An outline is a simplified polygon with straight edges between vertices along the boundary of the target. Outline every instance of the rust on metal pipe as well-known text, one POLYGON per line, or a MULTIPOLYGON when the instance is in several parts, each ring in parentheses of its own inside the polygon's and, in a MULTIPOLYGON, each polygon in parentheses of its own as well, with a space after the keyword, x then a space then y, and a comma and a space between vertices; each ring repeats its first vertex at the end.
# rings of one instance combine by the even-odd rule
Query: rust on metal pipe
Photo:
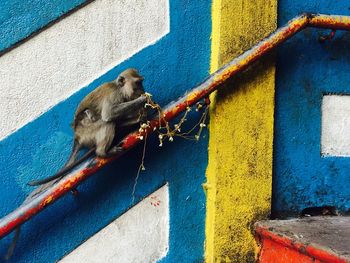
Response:
POLYGON ((343 30, 349 30, 350 18, 350 16, 329 15, 324 15, 316 14, 318 15, 308 14, 309 18, 308 25, 311 27, 324 28, 328 29, 343 30))
MULTIPOLYGON (((288 22, 286 26, 280 28, 247 51, 242 54, 227 64, 211 75, 203 82, 175 102, 171 103, 163 108, 164 115, 160 121, 169 121, 177 116, 189 106, 191 106, 208 95, 215 90, 229 78, 241 72, 254 62, 273 49, 303 29, 308 26, 322 28, 327 28, 337 30, 350 30, 350 16, 339 16, 315 14, 303 14, 288 22)), ((151 121, 150 126, 143 133, 135 132, 130 134, 122 140, 122 144, 123 152, 109 159, 91 158, 80 165, 73 171, 68 174, 62 179, 54 184, 42 187, 35 190, 36 194, 27 200, 18 208, 0 220, 0 238, 5 236, 45 208, 57 200, 69 191, 77 187, 83 181, 96 172, 101 168, 119 157, 124 153, 132 148, 141 141, 141 137, 149 134, 159 127, 159 121, 158 118, 151 121)))

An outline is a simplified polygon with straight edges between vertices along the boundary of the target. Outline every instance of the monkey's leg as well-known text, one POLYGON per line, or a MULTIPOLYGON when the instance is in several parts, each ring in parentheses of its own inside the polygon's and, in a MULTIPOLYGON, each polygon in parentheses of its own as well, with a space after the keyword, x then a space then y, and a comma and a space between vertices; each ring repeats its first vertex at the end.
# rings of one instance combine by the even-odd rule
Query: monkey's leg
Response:
POLYGON ((112 105, 110 109, 103 110, 101 114, 102 120, 106 122, 122 120, 125 116, 129 116, 134 114, 138 114, 138 113, 144 106, 144 105, 147 101, 147 97, 145 96, 140 96, 140 97, 134 100, 122 103, 116 105, 112 105))
MULTIPOLYGON (((75 163, 79 152, 81 149, 82 148, 80 143, 76 140, 74 140, 73 150, 72 151, 70 156, 68 160, 64 166, 61 170, 67 167, 68 167, 74 163, 75 163)), ((77 196, 79 193, 77 189, 78 188, 74 188, 69 191, 71 192, 73 196, 77 196)), ((90 117, 87 112, 88 117, 90 118, 90 117)), ((63 176, 65 174, 62 174, 62 178, 63 176)))
POLYGON ((96 155, 99 157, 106 158, 110 157, 108 152, 112 144, 114 138, 115 130, 115 124, 113 123, 105 123, 96 133, 95 137, 96 143, 96 155))
MULTIPOLYGON (((76 140, 74 140, 74 144, 72 152, 68 160, 64 166, 63 168, 69 167, 71 164, 75 163, 75 162, 77 158, 78 154, 82 147, 81 146, 76 140)), ((74 188, 70 190, 73 196, 77 196, 79 193, 77 189, 78 188, 74 188)), ((88 117, 91 118, 88 114, 87 112, 88 117)))

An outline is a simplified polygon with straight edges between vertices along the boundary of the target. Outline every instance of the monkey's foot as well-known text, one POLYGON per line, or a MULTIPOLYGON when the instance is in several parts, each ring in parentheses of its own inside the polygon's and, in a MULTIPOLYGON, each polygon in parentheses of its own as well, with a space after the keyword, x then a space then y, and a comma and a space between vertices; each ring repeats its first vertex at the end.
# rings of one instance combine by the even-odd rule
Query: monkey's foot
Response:
POLYGON ((112 156, 122 152, 123 150, 123 148, 119 146, 115 146, 111 148, 108 153, 108 156, 112 156))

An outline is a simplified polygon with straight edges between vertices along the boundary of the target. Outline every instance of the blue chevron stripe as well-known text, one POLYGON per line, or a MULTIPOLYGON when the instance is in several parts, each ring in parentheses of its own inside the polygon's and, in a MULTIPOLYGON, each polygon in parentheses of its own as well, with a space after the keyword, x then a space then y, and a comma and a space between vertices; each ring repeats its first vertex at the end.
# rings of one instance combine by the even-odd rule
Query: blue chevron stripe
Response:
MULTIPOLYGON (((23 185, 29 180, 50 175, 59 168, 67 156, 71 145, 72 133, 69 126, 74 109, 83 96, 104 82, 111 80, 127 67, 137 67, 145 77, 145 86, 147 91, 153 94, 156 101, 163 105, 180 95, 206 77, 209 71, 211 20, 211 1, 196 1, 181 0, 170 1, 170 16, 171 32, 155 44, 144 49, 126 61, 116 66, 98 79, 66 100, 60 103, 33 121, 0 142, 1 175, 0 186, 1 192, 0 215, 4 215, 21 203, 24 197, 31 189, 23 185)), ((140 147, 82 185, 79 197, 67 196, 24 225, 21 237, 12 262, 52 262, 62 257, 127 210, 131 205, 131 194, 134 180, 141 156, 140 147)), ((205 199, 202 184, 205 180, 205 171, 207 164, 207 142, 208 134, 204 131, 203 138, 198 142, 176 139, 174 143, 166 143, 162 148, 158 147, 157 138, 150 138, 147 149, 146 160, 146 171, 141 174, 137 187, 136 196, 138 200, 153 192, 167 181, 169 185, 170 211, 170 245, 168 255, 162 262, 203 262, 205 199)), ((4 254, 10 239, 0 240, 0 254, 4 254)), ((194 112, 189 118, 189 126, 193 125, 200 116, 194 112)))
POLYGON ((1 2, 0 15, 0 53, 22 40, 26 38, 35 32, 79 6, 88 1, 85 0, 52 0, 48 1, 42 0, 35 0, 31 1, 27 0, 6 0, 1 2))

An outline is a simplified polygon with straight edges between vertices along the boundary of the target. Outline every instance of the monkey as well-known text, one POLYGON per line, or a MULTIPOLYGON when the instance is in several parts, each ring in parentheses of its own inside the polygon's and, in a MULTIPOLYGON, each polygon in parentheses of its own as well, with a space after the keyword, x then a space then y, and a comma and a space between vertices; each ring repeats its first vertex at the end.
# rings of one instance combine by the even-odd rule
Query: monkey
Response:
MULTIPOLYGON (((85 97, 78 106, 73 119, 72 127, 74 131, 74 139, 73 148, 67 162, 61 170, 53 176, 40 180, 29 182, 29 185, 42 185, 36 189, 25 199, 24 203, 28 202, 47 188, 55 183, 55 179, 61 178, 70 170, 91 156, 95 153, 99 157, 106 158, 119 152, 121 148, 117 146, 110 148, 114 138, 116 128, 127 127, 134 125, 142 121, 146 121, 147 115, 144 105, 147 101, 142 83, 143 78, 136 69, 127 69, 119 75, 115 81, 103 84, 85 97), (79 151, 85 147, 90 149, 82 158, 76 160, 79 151)), ((20 227, 16 227, 14 237, 5 257, 5 261, 9 259, 13 253, 20 234, 20 227)))
POLYGON ((28 184, 32 186, 40 185, 56 179, 61 178, 69 171, 95 153, 97 157, 103 158, 107 158, 116 154, 123 149, 117 146, 111 147, 117 129, 121 127, 126 127, 131 126, 146 120, 147 116, 144 106, 147 101, 142 83, 144 78, 139 73, 136 69, 127 69, 120 74, 115 81, 103 84, 90 93, 80 102, 74 115, 72 126, 74 133, 74 138, 72 150, 67 162, 59 172, 54 175, 44 179, 31 181, 28 184), (84 147, 90 150, 82 156, 79 160, 76 160, 79 153, 84 147))
MULTIPOLYGON (((67 162, 59 172, 52 176, 41 180, 37 180, 27 183, 32 186, 42 185, 27 196, 24 203, 28 202, 50 186, 55 183, 55 179, 60 179, 69 171, 95 153, 97 157, 107 158, 121 151, 121 148, 116 146, 111 148, 111 145, 115 136, 116 128, 129 127, 141 122, 145 122, 147 117, 147 111, 143 108, 147 100, 142 82, 144 78, 140 75, 136 69, 127 69, 120 74, 113 82, 103 84, 86 96, 81 102, 75 112, 72 126, 74 133, 74 140, 72 150, 67 162), (91 149, 78 160, 76 159, 80 150, 85 147, 91 149)), ((12 256, 20 234, 20 226, 14 230, 14 237, 5 257, 6 261, 12 256)))
MULTIPOLYGON (((78 128, 82 127, 93 132, 99 132, 99 129, 103 129, 103 125, 107 125, 110 130, 106 129, 111 133, 107 135, 106 140, 110 140, 114 132, 113 127, 109 127, 115 120, 119 123, 114 125, 119 127, 118 128, 131 126, 140 122, 141 121, 146 121, 146 111, 143 104, 147 101, 145 96, 141 96, 144 94, 142 83, 143 78, 134 69, 130 69, 123 72, 119 77, 119 82, 121 82, 120 76, 127 78, 129 82, 131 77, 130 73, 134 73, 135 77, 141 80, 132 80, 136 83, 127 83, 123 79, 124 85, 119 85, 118 89, 123 88, 132 88, 136 90, 133 94, 124 96, 123 91, 118 90, 119 94, 115 94, 116 97, 114 103, 118 103, 120 101, 133 99, 130 103, 124 102, 120 103, 119 107, 115 107, 119 104, 111 105, 115 115, 103 115, 105 121, 101 120, 101 116, 97 115, 101 109, 97 109, 95 113, 92 106, 90 109, 89 102, 84 99, 78 107, 73 121, 72 126, 75 131, 75 140, 72 152, 65 166, 55 175, 42 180, 33 181, 28 184, 33 185, 41 185, 28 195, 22 204, 26 203, 55 183, 55 179, 60 178, 71 169, 85 160, 95 152, 98 148, 97 142, 91 142, 88 140, 91 144, 86 143, 84 140, 84 136, 89 136, 89 132, 78 128), (91 149, 80 159, 75 161, 79 150, 84 146, 91 147, 91 149), (125 85, 129 85, 129 87, 124 87, 125 85)), ((12 256, 20 235, 21 226, 19 226, 14 231, 14 236, 10 245, 4 258, 7 262, 12 256)), ((120 149, 116 146, 112 151, 107 152, 111 140, 107 142, 105 142, 105 147, 96 152, 96 156, 107 157, 116 153, 120 149)), ((108 82, 106 85, 111 86, 108 82)), ((114 84, 112 83, 112 87, 114 88, 114 84)), ((102 116, 102 109, 100 114, 102 116)))

